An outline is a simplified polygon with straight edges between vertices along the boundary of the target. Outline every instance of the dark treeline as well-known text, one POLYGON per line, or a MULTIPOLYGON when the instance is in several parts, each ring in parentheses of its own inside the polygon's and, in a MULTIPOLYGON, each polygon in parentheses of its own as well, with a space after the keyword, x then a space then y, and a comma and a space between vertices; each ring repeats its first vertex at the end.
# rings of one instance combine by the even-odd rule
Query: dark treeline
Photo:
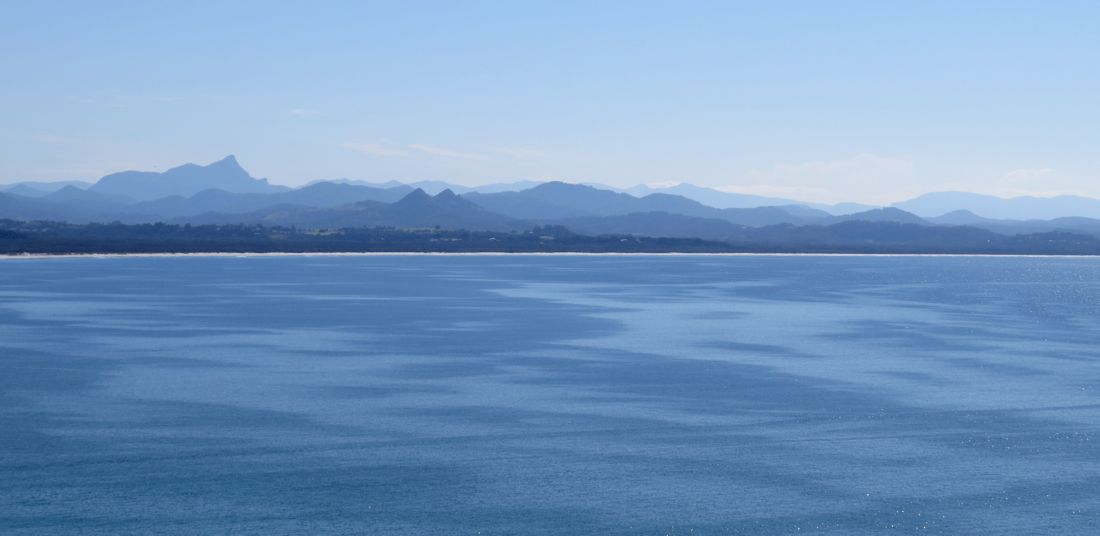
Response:
POLYGON ((754 238, 727 242, 685 238, 664 238, 623 235, 585 236, 559 226, 543 226, 520 232, 469 231, 440 229, 400 229, 392 227, 366 227, 329 230, 306 230, 287 227, 236 224, 226 225, 122 224, 77 224, 43 221, 0 220, 0 254, 222 253, 397 252, 507 252, 658 253, 858 253, 1100 255, 1100 238, 1063 232, 1010 236, 981 233, 971 235, 945 230, 941 236, 930 238, 924 227, 893 224, 850 223, 837 226, 778 226, 767 229, 754 238))
POLYGON ((331 252, 724 252, 737 251, 731 245, 695 239, 682 239, 617 236, 592 237, 575 234, 562 227, 537 227, 525 232, 478 232, 438 229, 354 228, 323 231, 253 225, 176 225, 160 223, 131 225, 123 224, 72 224, 53 222, 23 222, 0 219, 0 254, 206 253, 331 252))

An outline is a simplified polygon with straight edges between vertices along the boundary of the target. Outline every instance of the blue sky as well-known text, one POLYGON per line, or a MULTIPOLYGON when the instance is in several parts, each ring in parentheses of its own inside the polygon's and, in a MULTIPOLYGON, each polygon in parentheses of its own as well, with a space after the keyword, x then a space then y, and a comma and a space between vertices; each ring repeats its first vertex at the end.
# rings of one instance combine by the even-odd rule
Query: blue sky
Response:
POLYGON ((1100 2, 841 2, 523 2, 41 2, 7 2, 0 26, 0 181, 88 178, 123 169, 164 169, 183 162, 209 162, 232 152, 252 174, 291 186, 318 179, 409 180, 438 179, 467 184, 552 179, 617 185, 684 181, 736 191, 783 195, 814 201, 895 201, 927 191, 961 189, 1003 195, 1073 193, 1100 197, 1100 2))

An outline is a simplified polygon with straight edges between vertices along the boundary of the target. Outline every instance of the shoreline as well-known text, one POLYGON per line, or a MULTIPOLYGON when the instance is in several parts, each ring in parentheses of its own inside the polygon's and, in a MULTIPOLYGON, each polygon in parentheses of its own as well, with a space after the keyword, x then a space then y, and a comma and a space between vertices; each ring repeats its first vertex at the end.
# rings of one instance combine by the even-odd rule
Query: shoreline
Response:
POLYGON ((0 254, 0 260, 85 259, 209 257, 261 258, 274 257, 414 257, 431 256, 506 257, 524 256, 531 257, 758 257, 963 257, 994 258, 1072 258, 1089 259, 1100 258, 1100 255, 1032 254, 952 253, 818 253, 706 252, 694 253, 688 252, 470 252, 190 252, 186 253, 78 253, 56 254, 0 254))

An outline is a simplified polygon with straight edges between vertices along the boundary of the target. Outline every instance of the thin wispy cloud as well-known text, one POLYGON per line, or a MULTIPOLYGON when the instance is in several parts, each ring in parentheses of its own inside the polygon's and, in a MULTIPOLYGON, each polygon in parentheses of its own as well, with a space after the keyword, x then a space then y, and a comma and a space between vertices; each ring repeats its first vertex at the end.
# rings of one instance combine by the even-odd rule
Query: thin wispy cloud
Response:
POLYGON ((487 161, 492 158, 483 154, 468 152, 452 148, 423 144, 411 144, 407 146, 413 150, 426 154, 442 157, 456 159, 464 160, 487 161))
POLYGON ((340 144, 342 148, 353 151, 373 156, 384 157, 404 157, 409 156, 409 153, 401 149, 377 143, 369 143, 347 142, 340 144))
POLYGON ((820 188, 761 184, 738 184, 715 187, 715 189, 729 193, 748 194, 771 197, 782 197, 800 201, 834 202, 839 201, 830 195, 830 190, 820 188))
POLYGON ((547 157, 547 154, 543 151, 535 149, 518 147, 498 147, 491 149, 491 152, 510 158, 517 159, 542 159, 547 157))
POLYGON ((645 186, 655 189, 664 189, 679 186, 683 182, 679 181, 669 180, 671 181, 661 181, 649 182, 645 183, 645 186))

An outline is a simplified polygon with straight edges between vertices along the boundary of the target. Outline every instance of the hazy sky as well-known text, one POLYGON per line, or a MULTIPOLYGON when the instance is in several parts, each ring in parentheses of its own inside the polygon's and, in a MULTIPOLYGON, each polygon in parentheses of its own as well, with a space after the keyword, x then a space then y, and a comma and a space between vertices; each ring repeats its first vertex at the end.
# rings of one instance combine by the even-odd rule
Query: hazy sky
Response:
POLYGON ((164 169, 187 161, 205 163, 233 152, 253 175, 292 185, 323 178, 382 180, 440 179, 467 184, 530 179, 555 179, 625 185, 684 181, 736 191, 783 195, 814 201, 893 201, 931 190, 962 189, 1003 195, 1073 193, 1100 197, 1100 2, 777 1, 692 3, 623 1, 541 2, 105 2, 5 2, 0 26, 0 181, 91 178, 122 169, 164 169))

